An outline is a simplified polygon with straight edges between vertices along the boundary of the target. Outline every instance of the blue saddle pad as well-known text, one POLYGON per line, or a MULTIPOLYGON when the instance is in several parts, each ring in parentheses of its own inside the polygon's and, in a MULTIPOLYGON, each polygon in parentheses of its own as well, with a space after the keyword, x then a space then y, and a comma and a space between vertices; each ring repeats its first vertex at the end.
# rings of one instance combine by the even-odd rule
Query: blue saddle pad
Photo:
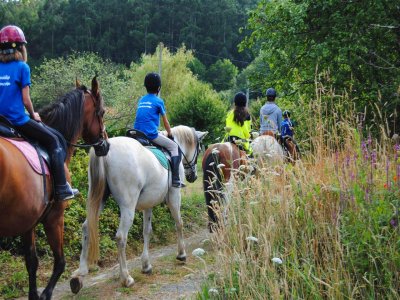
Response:
POLYGON ((159 149, 153 146, 147 146, 146 148, 150 150, 155 156, 163 167, 167 170, 169 170, 169 161, 165 154, 159 149))

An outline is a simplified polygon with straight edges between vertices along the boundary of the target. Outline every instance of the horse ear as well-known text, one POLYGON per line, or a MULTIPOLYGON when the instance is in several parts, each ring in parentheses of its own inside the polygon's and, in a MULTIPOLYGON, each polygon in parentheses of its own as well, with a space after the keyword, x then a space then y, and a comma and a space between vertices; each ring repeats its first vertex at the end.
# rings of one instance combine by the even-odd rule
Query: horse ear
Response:
POLYGON ((76 78, 75 83, 75 87, 78 88, 82 85, 81 84, 77 77, 76 78))
POLYGON ((208 131, 204 132, 196 131, 196 133, 199 139, 199 141, 202 141, 208 133, 208 131))
POLYGON ((93 77, 92 82, 92 86, 91 90, 94 95, 97 96, 99 95, 99 83, 97 79, 97 75, 93 77))

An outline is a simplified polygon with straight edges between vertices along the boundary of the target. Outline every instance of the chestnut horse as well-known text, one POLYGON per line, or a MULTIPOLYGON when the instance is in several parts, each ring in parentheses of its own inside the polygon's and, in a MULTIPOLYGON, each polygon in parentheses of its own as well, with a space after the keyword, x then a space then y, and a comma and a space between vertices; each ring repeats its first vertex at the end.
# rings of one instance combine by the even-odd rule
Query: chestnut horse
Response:
POLYGON ((229 201, 229 193, 232 187, 235 174, 244 174, 238 171, 243 167, 248 167, 247 159, 245 151, 240 150, 237 145, 231 142, 224 142, 210 145, 204 154, 202 162, 203 176, 203 188, 208 212, 209 220, 208 227, 210 232, 214 232, 220 223, 220 217, 226 218, 226 208, 225 204, 229 201))
MULTIPOLYGON (((37 288, 36 277, 38 262, 35 246, 35 228, 38 223, 42 223, 54 257, 54 267, 49 282, 40 296, 41 299, 50 299, 54 288, 65 268, 65 260, 63 250, 64 218, 64 211, 68 202, 56 202, 52 199, 47 202, 44 190, 46 186, 47 198, 52 198, 53 192, 52 181, 50 177, 46 176, 45 183, 42 175, 36 173, 18 149, 8 141, 0 138, 0 237, 15 236, 22 236, 26 265, 29 276, 29 299, 39 299, 37 288)), ((65 168, 67 179, 71 180, 67 167, 73 153, 75 144, 81 136, 85 142, 97 147, 107 144, 104 139, 105 135, 103 121, 103 102, 96 77, 92 81, 92 87, 90 91, 77 83, 77 88, 63 96, 57 101, 40 111, 39 113, 44 123, 60 132, 68 143, 65 168)))

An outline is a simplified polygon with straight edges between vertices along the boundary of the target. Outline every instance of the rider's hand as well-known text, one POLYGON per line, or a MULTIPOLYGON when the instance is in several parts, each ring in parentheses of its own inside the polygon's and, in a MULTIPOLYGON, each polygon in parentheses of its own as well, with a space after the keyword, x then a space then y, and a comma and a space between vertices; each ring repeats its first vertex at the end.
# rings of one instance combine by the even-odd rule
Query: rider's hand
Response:
POLYGON ((36 112, 34 112, 32 117, 35 121, 40 122, 41 122, 41 120, 40 115, 36 112))

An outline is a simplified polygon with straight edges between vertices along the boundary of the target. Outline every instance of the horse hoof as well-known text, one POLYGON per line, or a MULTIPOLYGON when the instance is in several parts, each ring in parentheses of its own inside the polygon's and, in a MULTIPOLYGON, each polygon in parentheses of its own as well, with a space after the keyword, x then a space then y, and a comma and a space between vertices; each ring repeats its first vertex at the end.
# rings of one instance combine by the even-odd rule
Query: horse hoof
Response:
POLYGON ((130 275, 125 281, 123 285, 126 287, 130 287, 134 284, 134 280, 130 275))
POLYGON ((179 255, 175 258, 178 260, 182 262, 186 262, 186 255, 181 255, 183 256, 179 255))
POLYGON ((142 271, 143 274, 147 274, 148 275, 152 274, 152 267, 151 265, 146 268, 143 268, 142 271))
POLYGON ((77 294, 83 286, 82 278, 80 277, 75 277, 70 280, 70 285, 71 291, 75 294, 77 294))

